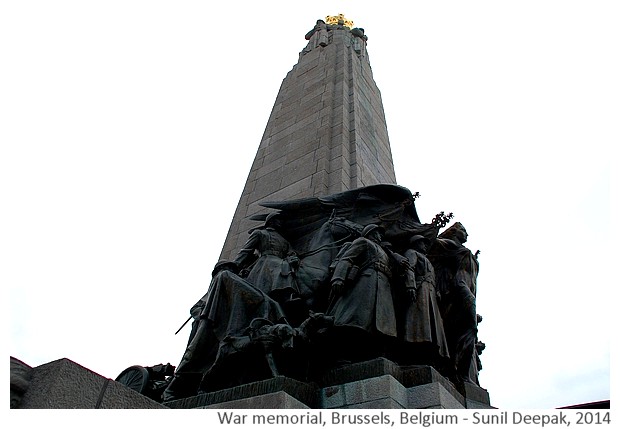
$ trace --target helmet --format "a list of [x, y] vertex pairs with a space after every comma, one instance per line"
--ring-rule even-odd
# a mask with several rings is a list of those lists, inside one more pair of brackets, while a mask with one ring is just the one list
[[428, 245], [429, 240], [425, 237], [421, 235], [413, 235], [409, 240], [409, 244], [412, 244], [420, 240], [424, 240]]
[[278, 212], [273, 212], [268, 214], [265, 220], [265, 226], [269, 225], [275, 219], [279, 219], [280, 213]]
[[383, 233], [384, 231], [384, 229], [378, 225], [374, 224], [370, 224], [365, 227], [364, 228], [361, 235], [363, 236], [361, 237], [365, 237], [373, 231], [376, 230], [378, 230], [378, 232]]

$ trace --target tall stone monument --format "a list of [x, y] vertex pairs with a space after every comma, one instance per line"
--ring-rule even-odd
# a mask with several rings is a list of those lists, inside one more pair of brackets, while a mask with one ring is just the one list
[[191, 310], [194, 321], [187, 349], [163, 397], [165, 406], [177, 408], [490, 408], [488, 393], [478, 385], [479, 355], [484, 345], [478, 341], [475, 299], [478, 260], [464, 245], [468, 233], [458, 222], [440, 234], [452, 216], [441, 213], [428, 223], [421, 222], [414, 207], [417, 195], [397, 185], [380, 93], [372, 77], [365, 31], [340, 15], [319, 20], [306, 35], [307, 44], [281, 86], [206, 294]]
[[221, 259], [231, 259], [246, 241], [248, 231], [256, 225], [250, 219], [254, 214], [267, 212], [259, 203], [267, 201], [278, 201], [328, 195], [364, 186], [382, 183], [396, 183], [386, 123], [380, 91], [374, 81], [366, 47], [367, 39], [363, 29], [351, 29], [353, 23], [340, 16], [317, 21], [315, 27], [306, 34], [307, 46], [301, 51], [298, 62], [283, 80], [231, 224], [230, 229], [221, 253]]

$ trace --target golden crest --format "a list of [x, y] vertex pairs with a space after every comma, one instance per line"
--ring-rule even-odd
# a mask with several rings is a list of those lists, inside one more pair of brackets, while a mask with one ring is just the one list
[[344, 26], [349, 28], [349, 29], [353, 28], [354, 24], [352, 20], [349, 20], [344, 17], [344, 14], [339, 14], [336, 16], [327, 16], [325, 19], [326, 24], [337, 25], [342, 21]]

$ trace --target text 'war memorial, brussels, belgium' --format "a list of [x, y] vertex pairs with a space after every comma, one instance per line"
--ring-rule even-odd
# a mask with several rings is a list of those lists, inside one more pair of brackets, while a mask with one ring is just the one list
[[415, 203], [419, 194], [397, 185], [380, 91], [373, 79], [367, 48], [368, 35], [342, 15], [319, 19], [307, 35], [297, 63], [283, 80], [227, 235], [204, 296], [190, 310], [191, 331], [181, 361], [175, 365], [131, 366], [111, 381], [65, 358], [32, 368], [17, 359], [11, 358], [11, 406], [17, 408], [265, 408], [385, 408], [440, 409], [491, 408], [488, 392], [479, 385], [480, 355], [485, 346], [477, 337], [476, 282], [479, 267], [477, 257], [466, 246], [466, 228], [449, 214], [439, 213], [432, 219], [419, 219]]

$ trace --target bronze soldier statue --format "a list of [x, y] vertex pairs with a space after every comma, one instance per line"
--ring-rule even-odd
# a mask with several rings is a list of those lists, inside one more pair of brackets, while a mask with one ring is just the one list
[[299, 298], [299, 290], [295, 276], [295, 272], [299, 264], [299, 259], [289, 243], [280, 232], [281, 225], [278, 213], [272, 213], [267, 216], [264, 226], [253, 230], [248, 240], [232, 262], [241, 270], [249, 270], [246, 280], [255, 287], [267, 294], [276, 301], [281, 303]]
[[437, 282], [437, 287], [441, 297], [440, 306], [451, 358], [451, 366], [448, 376], [458, 383], [469, 382], [476, 382], [470, 378], [470, 370], [475, 354], [475, 346], [477, 339], [476, 295], [476, 281], [479, 267], [476, 259], [470, 250], [463, 245], [467, 240], [468, 233], [460, 222], [456, 223], [439, 235], [431, 247], [428, 256], [436, 270]]
[[382, 230], [378, 225], [372, 224], [365, 227], [361, 236], [352, 242], [338, 257], [331, 280], [332, 300], [326, 314], [335, 318], [333, 331], [339, 338], [335, 347], [339, 348], [342, 360], [363, 360], [370, 357], [368, 353], [373, 349], [376, 354], [383, 355], [388, 344], [397, 338], [397, 329], [391, 285], [392, 271], [392, 262], [388, 253], [382, 246]]
[[408, 249], [404, 251], [403, 255], [408, 261], [406, 272], [403, 276], [405, 299], [400, 300], [403, 315], [401, 331], [401, 338], [404, 343], [404, 356], [400, 359], [408, 363], [425, 364], [436, 364], [449, 358], [448, 346], [444, 331], [443, 322], [437, 301], [435, 273], [433, 266], [426, 256], [429, 240], [421, 235], [414, 235], [409, 239]]

